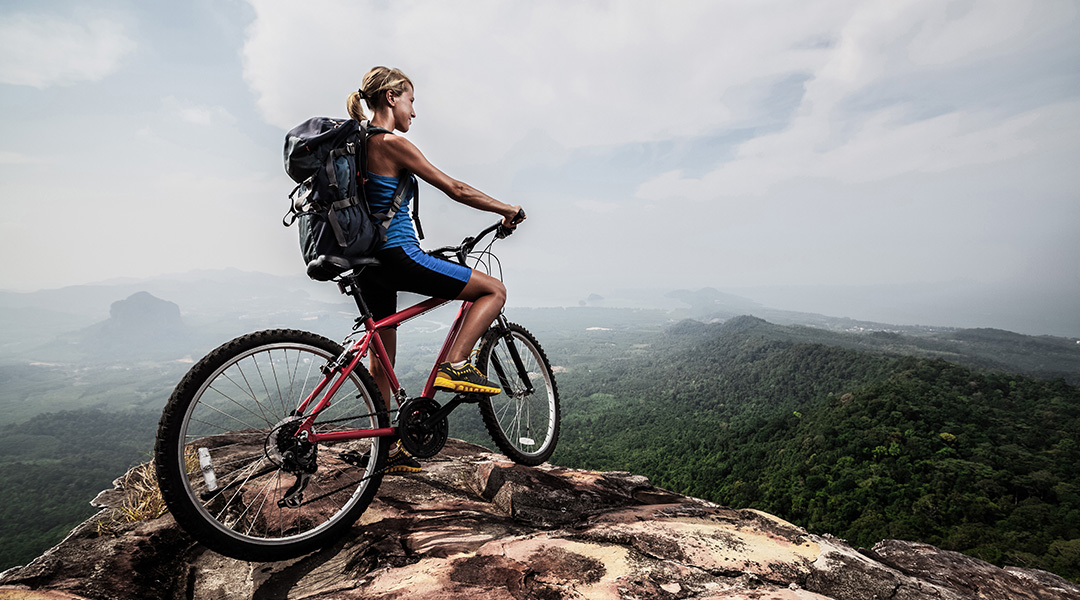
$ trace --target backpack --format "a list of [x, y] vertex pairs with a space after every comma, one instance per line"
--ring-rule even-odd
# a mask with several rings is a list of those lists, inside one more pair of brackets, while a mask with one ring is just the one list
[[[373, 126], [367, 121], [314, 117], [295, 127], [286, 134], [284, 150], [284, 164], [287, 174], [298, 184], [289, 195], [291, 208], [282, 220], [285, 227], [298, 221], [300, 245], [305, 262], [310, 263], [320, 256], [335, 256], [354, 258], [370, 256], [384, 238], [390, 221], [411, 193], [414, 198], [414, 205], [418, 205], [418, 194], [415, 178], [407, 174], [401, 178], [390, 209], [384, 213], [372, 214], [365, 199], [363, 174], [366, 170], [366, 147], [370, 135], [390, 132], [385, 129]], [[413, 206], [418, 234], [422, 238], [417, 208]]]

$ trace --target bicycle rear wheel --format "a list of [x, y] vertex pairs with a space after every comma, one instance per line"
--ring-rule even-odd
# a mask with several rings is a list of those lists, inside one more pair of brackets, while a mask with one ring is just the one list
[[[323, 367], [343, 353], [341, 345], [313, 333], [291, 330], [270, 330], [241, 336], [219, 347], [193, 366], [175, 389], [164, 410], [157, 435], [155, 462], [158, 482], [165, 501], [179, 524], [201, 543], [222, 554], [246, 560], [281, 560], [310, 552], [342, 536], [370, 503], [379, 485], [387, 455], [388, 439], [370, 438], [325, 444], [311, 444], [294, 436], [303, 418], [293, 412], [324, 378]], [[314, 432], [389, 427], [379, 390], [363, 366], [359, 364], [315, 421]]]
[[516, 463], [532, 466], [538, 465], [549, 459], [556, 446], [560, 424], [560, 407], [557, 387], [553, 372], [545, 353], [533, 335], [520, 325], [509, 323], [506, 329], [497, 324], [486, 332], [479, 347], [476, 368], [491, 380], [499, 383], [503, 393], [485, 398], [479, 405], [485, 426], [497, 447]]

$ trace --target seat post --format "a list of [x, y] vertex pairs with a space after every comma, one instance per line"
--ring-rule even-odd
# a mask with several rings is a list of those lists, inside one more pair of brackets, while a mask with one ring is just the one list
[[358, 326], [368, 319], [372, 316], [368, 307], [362, 296], [358, 279], [359, 271], [355, 271], [342, 277], [338, 283], [339, 290], [344, 294], [353, 298], [360, 313], [360, 317], [357, 321]]

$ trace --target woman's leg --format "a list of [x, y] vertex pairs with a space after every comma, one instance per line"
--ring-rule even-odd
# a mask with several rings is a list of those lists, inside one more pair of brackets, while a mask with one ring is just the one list
[[[383, 398], [386, 409], [391, 411], [392, 401], [392, 394], [388, 377], [384, 371], [380, 362], [369, 351], [369, 370], [375, 380]], [[396, 353], [397, 329], [383, 329], [377, 334], [379, 335], [391, 365], [395, 364]]]
[[[389, 457], [386, 468], [386, 473], [411, 472], [418, 472], [422, 470], [421, 465], [408, 453], [402, 451], [400, 439], [396, 439], [390, 449]], [[384, 400], [386, 410], [390, 412], [392, 405], [392, 394], [390, 388], [389, 379], [378, 360], [372, 355], [369, 364], [369, 369], [379, 388]], [[383, 329], [379, 334], [388, 358], [393, 366], [395, 361], [396, 353], [397, 329]]]
[[468, 360], [469, 356], [479, 339], [490, 326], [504, 306], [506, 298], [506, 289], [502, 282], [498, 279], [474, 270], [467, 284], [456, 299], [469, 300], [474, 301], [466, 316], [458, 335], [447, 356], [447, 360], [452, 363]]

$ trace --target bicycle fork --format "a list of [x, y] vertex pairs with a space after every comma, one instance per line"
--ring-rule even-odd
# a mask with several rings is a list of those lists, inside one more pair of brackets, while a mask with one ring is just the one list
[[[506, 343], [508, 351], [516, 369], [518, 376], [524, 387], [523, 391], [525, 395], [533, 394], [535, 390], [516, 345], [512, 332], [504, 315], [500, 312], [497, 321], [502, 331], [502, 336]], [[493, 351], [491, 355], [491, 365], [504, 389], [509, 390], [514, 389], [501, 363], [498, 359], [497, 354]]]

